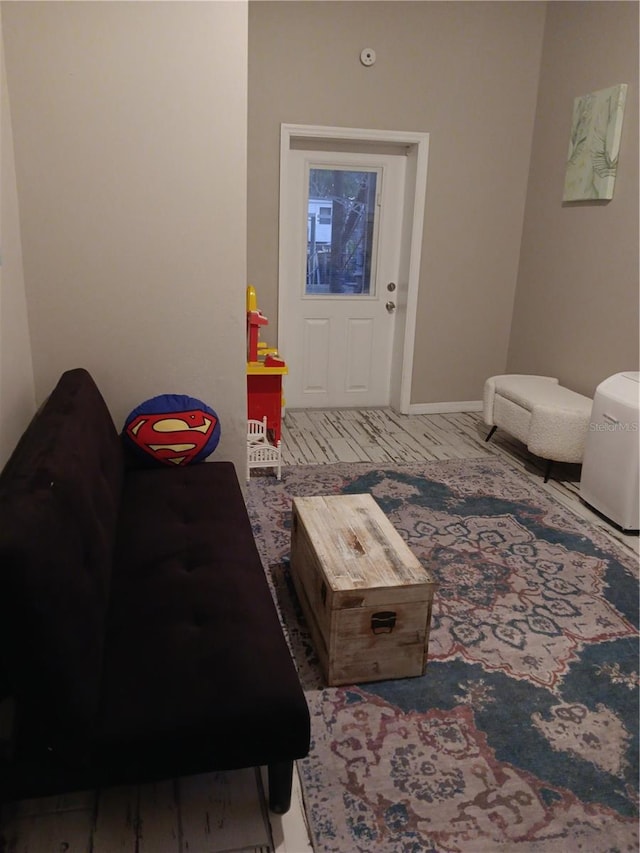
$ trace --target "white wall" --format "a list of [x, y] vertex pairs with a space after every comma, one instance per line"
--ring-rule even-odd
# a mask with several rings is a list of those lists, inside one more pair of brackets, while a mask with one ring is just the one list
[[222, 421], [222, 439], [213, 459], [231, 459], [244, 474], [246, 401], [245, 356], [247, 63], [247, 4], [243, 2], [150, 3], [32, 2], [6, 4], [3, 12], [8, 87], [11, 104], [24, 268], [37, 401], [42, 401], [65, 369], [83, 365], [93, 374], [120, 429], [128, 411], [145, 399], [161, 393], [181, 393], [201, 398], [215, 408]]
[[0, 441], [0, 469], [2, 468], [21, 434], [35, 411], [35, 396], [22, 263], [22, 256], [18, 214], [11, 118], [6, 79], [2, 31], [2, 7], [0, 6], [0, 186]]
[[[518, 280], [507, 367], [509, 371], [556, 375], [563, 384], [591, 397], [601, 380], [620, 371], [639, 369], [639, 283], [638, 66], [638, 2], [554, 2], [549, 4]], [[614, 197], [609, 201], [562, 203], [562, 195], [574, 97], [625, 82], [628, 87]]]
[[[430, 136], [427, 194], [422, 249], [411, 400], [415, 405], [480, 399], [486, 376], [504, 372], [516, 283], [539, 74], [546, 4], [535, 2], [261, 2], [249, 6], [249, 141], [248, 270], [250, 282], [256, 287], [260, 307], [271, 322], [263, 337], [276, 344], [278, 285], [278, 196], [280, 123], [295, 123], [428, 132]], [[377, 62], [367, 69], [358, 60], [364, 46], [376, 49]]]

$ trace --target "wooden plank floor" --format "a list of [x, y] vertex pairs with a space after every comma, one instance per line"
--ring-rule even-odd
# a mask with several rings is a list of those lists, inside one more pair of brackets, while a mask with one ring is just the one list
[[625, 534], [582, 502], [579, 492], [581, 466], [558, 463], [554, 465], [549, 483], [544, 483], [545, 462], [529, 452], [525, 446], [502, 430], [497, 431], [489, 442], [485, 441], [488, 429], [477, 412], [427, 415], [400, 415], [390, 409], [369, 409], [365, 410], [288, 410], [283, 423], [282, 438], [282, 465], [296, 465], [347, 462], [393, 463], [398, 464], [438, 460], [498, 457], [568, 508], [594, 525], [597, 529], [635, 555], [640, 551], [638, 534]]
[[261, 777], [252, 769], [231, 772], [205, 774], [152, 784], [124, 786], [27, 801], [4, 806], [0, 850], [4, 853], [169, 853], [221, 853], [225, 851], [247, 851], [251, 853], [271, 853], [274, 849], [274, 837], [267, 817]]
[[[4, 810], [4, 846], [0, 836], [0, 853], [164, 853], [218, 853], [243, 850], [253, 853], [311, 853], [299, 786], [296, 776], [291, 812], [281, 817], [267, 815], [263, 792], [266, 781], [249, 770], [231, 774], [211, 774], [152, 785], [124, 787], [25, 802]], [[486, 444], [487, 429], [478, 413], [402, 416], [389, 409], [327, 411], [323, 410], [287, 411], [283, 424], [282, 461], [285, 466], [342, 462], [401, 463], [454, 459], [498, 457], [633, 554], [638, 555], [638, 535], [624, 534], [583, 504], [579, 496], [580, 466], [556, 465], [547, 484], [543, 482], [544, 461], [532, 456], [523, 445], [500, 430]], [[256, 842], [249, 834], [262, 824], [265, 836]]]

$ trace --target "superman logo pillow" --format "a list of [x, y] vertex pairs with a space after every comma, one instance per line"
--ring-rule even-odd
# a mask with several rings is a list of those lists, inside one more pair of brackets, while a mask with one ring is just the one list
[[134, 409], [126, 419], [123, 434], [125, 443], [148, 460], [168, 466], [182, 466], [202, 461], [214, 451], [219, 441], [221, 431], [219, 419], [215, 411], [201, 401], [187, 396], [166, 394], [154, 397], [144, 402]]

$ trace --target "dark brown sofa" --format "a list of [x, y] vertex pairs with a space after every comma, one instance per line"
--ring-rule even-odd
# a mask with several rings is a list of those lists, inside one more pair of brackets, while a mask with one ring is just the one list
[[176, 468], [136, 469], [125, 464], [125, 451], [100, 392], [85, 369], [67, 371], [21, 439], [0, 477], [0, 669], [16, 710], [12, 736], [0, 763], [0, 798], [5, 800], [251, 766], [268, 766], [270, 809], [281, 814], [289, 808], [293, 761], [308, 753], [309, 711], [273, 603], [232, 463], [210, 462]]

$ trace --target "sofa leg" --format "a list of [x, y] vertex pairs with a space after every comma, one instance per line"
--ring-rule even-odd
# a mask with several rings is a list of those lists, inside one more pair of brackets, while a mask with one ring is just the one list
[[497, 427], [496, 425], [493, 425], [490, 431], [485, 439], [485, 442], [488, 442], [496, 431]]
[[286, 761], [268, 764], [269, 807], [272, 812], [278, 814], [284, 814], [289, 810], [291, 801], [293, 770], [293, 761]]
[[547, 460], [547, 463], [545, 473], [544, 482], [547, 483], [548, 481], [550, 476], [553, 463], [552, 460]]

